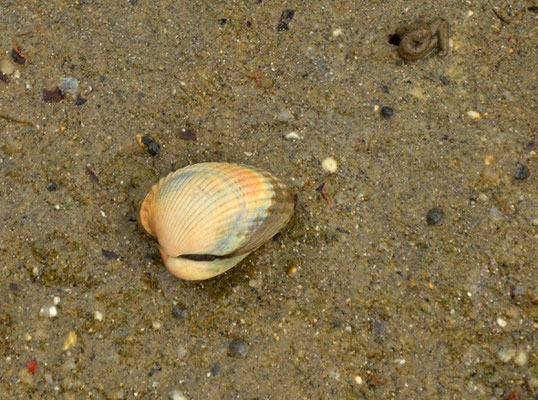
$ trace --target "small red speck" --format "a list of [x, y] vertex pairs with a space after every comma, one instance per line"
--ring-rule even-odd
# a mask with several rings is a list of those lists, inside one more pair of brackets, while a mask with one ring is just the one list
[[33, 374], [36, 372], [37, 368], [37, 363], [34, 361], [29, 361], [26, 366], [30, 373], [31, 372]]

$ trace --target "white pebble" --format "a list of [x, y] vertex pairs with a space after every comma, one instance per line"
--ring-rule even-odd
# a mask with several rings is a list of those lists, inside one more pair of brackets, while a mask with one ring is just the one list
[[352, 333], [352, 330], [351, 325], [350, 327], [349, 325], [345, 327], [345, 331], [348, 333]]
[[54, 306], [44, 306], [40, 309], [39, 313], [40, 315], [45, 317], [52, 318], [56, 317], [58, 314], [57, 308]]
[[295, 140], [300, 139], [299, 135], [295, 132], [291, 132], [284, 136], [288, 140]]
[[56, 305], [58, 305], [59, 304], [61, 300], [59, 296], [54, 296], [53, 300], [53, 304]]
[[506, 327], [507, 323], [505, 320], [499, 317], [498, 317], [496, 321], [498, 325], [502, 328]]
[[508, 349], [500, 348], [502, 349], [498, 350], [497, 355], [500, 360], [505, 363], [509, 362], [515, 354], [515, 349]]
[[333, 173], [337, 171], [338, 167], [337, 163], [335, 159], [331, 157], [327, 157], [329, 158], [325, 158], [322, 162], [322, 167], [326, 172]]
[[99, 311], [95, 311], [94, 314], [94, 319], [98, 321], [102, 321], [104, 317], [103, 314]]
[[359, 376], [355, 376], [354, 378], [354, 382], [358, 385], [361, 385], [363, 383], [363, 379]]
[[254, 154], [251, 152], [244, 152], [245, 156], [250, 157]]
[[519, 352], [514, 359], [514, 363], [518, 366], [524, 366], [527, 364], [528, 360], [528, 354], [524, 351], [523, 350]]
[[187, 398], [182, 392], [177, 389], [174, 389], [170, 394], [170, 399], [173, 400], [187, 400]]
[[159, 330], [161, 327], [161, 323], [158, 321], [154, 321], [152, 324], [152, 328], [155, 330]]
[[479, 200], [483, 202], [485, 202], [489, 200], [488, 196], [484, 193], [480, 193], [478, 197]]
[[466, 112], [467, 116], [474, 120], [479, 120], [481, 117], [480, 113], [476, 112], [478, 111], [471, 110]]
[[335, 38], [343, 34], [343, 30], [339, 28], [337, 29], [336, 29], [332, 32], [332, 36]]

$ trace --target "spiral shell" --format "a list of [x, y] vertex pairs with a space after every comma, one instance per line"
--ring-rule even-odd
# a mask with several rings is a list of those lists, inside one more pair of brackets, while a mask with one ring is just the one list
[[161, 179], [146, 196], [140, 208], [140, 223], [147, 232], [157, 238], [161, 255], [168, 270], [173, 274], [183, 279], [192, 280], [207, 279], [222, 273], [234, 266], [254, 250], [262, 245], [284, 227], [291, 217], [295, 204], [294, 196], [290, 189], [279, 179], [270, 173], [252, 167], [223, 163], [202, 163], [192, 165], [178, 170]]

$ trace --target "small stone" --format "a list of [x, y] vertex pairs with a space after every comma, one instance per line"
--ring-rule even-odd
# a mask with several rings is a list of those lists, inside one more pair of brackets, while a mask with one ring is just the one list
[[62, 350], [65, 351], [75, 346], [77, 342], [77, 336], [75, 331], [70, 331], [63, 345]]
[[335, 159], [331, 157], [327, 157], [329, 158], [325, 158], [322, 162], [322, 167], [326, 172], [333, 173], [337, 171], [338, 167], [338, 165]]
[[359, 376], [355, 376], [354, 378], [354, 382], [358, 385], [361, 385], [363, 383], [363, 379]]
[[514, 363], [518, 366], [524, 366], [527, 364], [528, 360], [528, 353], [522, 350], [518, 352], [514, 359]]
[[155, 330], [159, 330], [161, 327], [161, 323], [159, 321], [156, 321], [152, 322], [152, 328]]
[[54, 296], [53, 299], [53, 303], [54, 305], [58, 305], [60, 303], [61, 299], [59, 296]]
[[466, 115], [472, 119], [475, 120], [479, 120], [481, 117], [480, 113], [476, 112], [478, 111], [471, 110], [469, 111], [467, 111]]
[[440, 75], [439, 78], [441, 82], [445, 85], [448, 85], [449, 84], [449, 80], [444, 75]]
[[428, 211], [426, 218], [426, 220], [429, 225], [436, 226], [440, 225], [442, 223], [444, 215], [443, 211], [439, 208], [435, 207]]
[[287, 110], [280, 110], [277, 116], [277, 120], [281, 122], [287, 122], [293, 119], [293, 115]]
[[188, 312], [185, 308], [185, 307], [178, 305], [174, 305], [172, 311], [173, 317], [177, 319], [184, 319], [188, 317]]
[[516, 169], [514, 177], [518, 180], [522, 180], [526, 179], [530, 176], [530, 172], [528, 168], [524, 165], [519, 163], [517, 163]]
[[496, 321], [498, 325], [502, 328], [506, 327], [507, 323], [505, 320], [499, 317], [498, 317]]
[[497, 351], [497, 355], [500, 360], [505, 363], [509, 362], [514, 356], [515, 354], [515, 349], [508, 349], [502, 348]]
[[40, 309], [39, 314], [40, 315], [44, 317], [51, 318], [52, 318], [56, 317], [58, 314], [57, 308], [54, 306], [44, 306]]
[[335, 29], [332, 33], [332, 36], [335, 38], [343, 34], [343, 30], [339, 28]]
[[187, 400], [187, 398], [180, 390], [176, 389], [169, 393], [170, 400]]
[[479, 200], [483, 202], [487, 202], [489, 200], [488, 196], [484, 193], [480, 193], [478, 197]]
[[255, 288], [260, 288], [262, 285], [262, 279], [260, 278], [256, 279], [250, 279], [248, 284], [249, 284], [250, 287]]
[[284, 136], [288, 140], [296, 140], [300, 139], [300, 136], [295, 132], [291, 132]]
[[86, 103], [87, 101], [87, 100], [79, 96], [78, 96], [74, 104], [76, 105], [74, 106], [80, 106]]
[[100, 311], [95, 311], [94, 314], [94, 319], [98, 321], [103, 321], [104, 316], [103, 315]]
[[15, 70], [15, 66], [12, 61], [8, 59], [3, 59], [0, 65], [0, 70], [3, 74], [7, 75], [11, 75]]
[[234, 356], [245, 357], [248, 352], [248, 345], [244, 340], [236, 338], [231, 341], [228, 346], [230, 354]]
[[18, 373], [18, 378], [22, 384], [29, 385], [33, 382], [33, 377], [31, 373], [29, 372], [27, 368], [21, 368]]
[[187, 128], [184, 128], [180, 130], [179, 134], [180, 138], [186, 140], [197, 141], [197, 134], [195, 130]]
[[78, 89], [78, 81], [76, 78], [72, 77], [65, 77], [59, 87], [62, 96], [67, 97], [75, 97], [76, 93]]
[[382, 117], [387, 118], [387, 119], [392, 117], [394, 114], [394, 109], [388, 106], [382, 106], [380, 112]]
[[50, 191], [56, 191], [58, 188], [58, 184], [56, 182], [52, 182], [48, 185], [47, 190]]

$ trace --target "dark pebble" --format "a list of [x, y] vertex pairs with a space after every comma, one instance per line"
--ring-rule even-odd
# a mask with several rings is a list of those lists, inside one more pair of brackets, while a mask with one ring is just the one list
[[80, 106], [86, 103], [87, 100], [79, 96], [76, 100], [74, 104], [77, 106]]
[[396, 65], [399, 66], [403, 66], [404, 64], [403, 60], [399, 59], [396, 61]]
[[180, 138], [186, 140], [191, 140], [196, 141], [197, 139], [197, 135], [195, 130], [186, 128], [187, 129], [182, 129], [179, 133]]
[[182, 320], [188, 317], [188, 312], [184, 307], [179, 305], [175, 305], [174, 307], [173, 305], [172, 313], [174, 317], [174, 318]]
[[382, 92], [385, 93], [389, 93], [389, 90], [388, 86], [384, 85], [382, 85], [381, 88]]
[[227, 21], [225, 18], [222, 18], [218, 20], [218, 23], [221, 25], [225, 25]]
[[289, 24], [292, 20], [294, 16], [295, 12], [295, 10], [289, 9], [283, 11], [280, 17], [279, 22], [277, 26], [277, 31], [282, 31], [289, 30]]
[[433, 226], [437, 226], [441, 224], [443, 219], [444, 215], [443, 211], [439, 208], [435, 207], [436, 208], [433, 208], [428, 211], [426, 219], [428, 224]]
[[102, 254], [105, 258], [110, 260], [111, 259], [117, 259], [118, 257], [118, 255], [113, 251], [108, 250], [104, 249], [102, 249]]
[[522, 180], [527, 178], [530, 176], [530, 172], [528, 168], [524, 165], [519, 163], [517, 163], [515, 175], [514, 174], [515, 179], [520, 180]]
[[449, 83], [448, 79], [443, 75], [440, 75], [439, 78], [441, 82], [445, 85], [448, 85]]
[[387, 106], [383, 106], [382, 108], [381, 106], [381, 113], [382, 117], [386, 118], [390, 118], [394, 115], [394, 111], [391, 107]]
[[248, 352], [248, 345], [244, 340], [235, 338], [229, 344], [229, 351], [231, 355], [235, 356], [244, 357]]
[[47, 189], [50, 191], [56, 191], [58, 188], [58, 184], [56, 182], [52, 182], [48, 185]]

